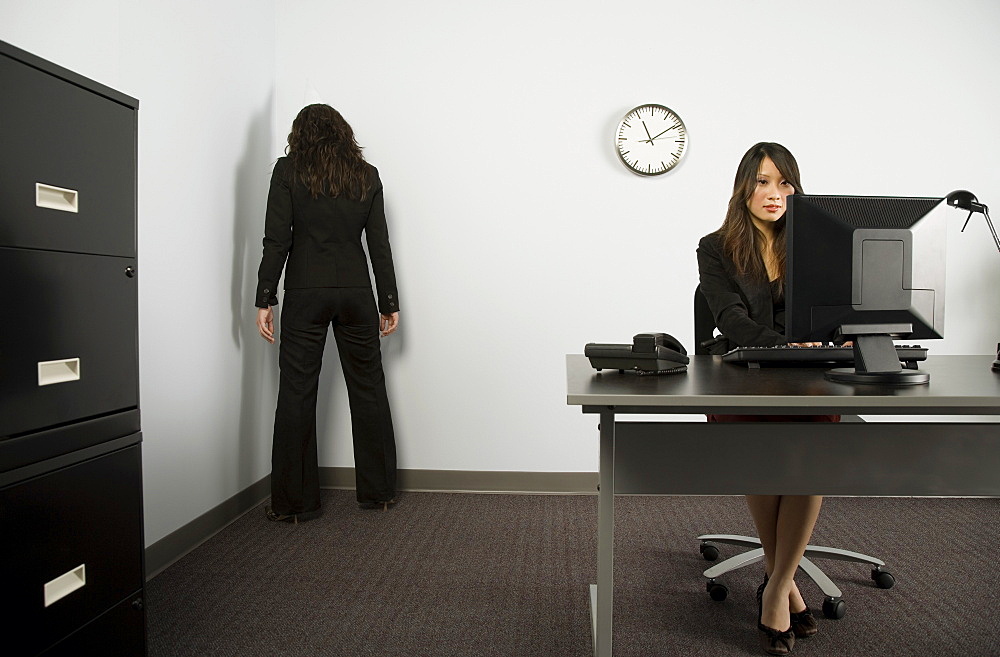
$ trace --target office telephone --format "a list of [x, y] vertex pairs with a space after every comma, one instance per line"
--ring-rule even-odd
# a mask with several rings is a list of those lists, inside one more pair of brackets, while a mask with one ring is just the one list
[[677, 373], [686, 371], [689, 358], [685, 349], [677, 339], [667, 333], [641, 333], [634, 336], [632, 344], [615, 344], [589, 343], [585, 345], [584, 354], [589, 359], [592, 366], [599, 372], [603, 369], [616, 369], [621, 373], [627, 370], [633, 371], [638, 375]]

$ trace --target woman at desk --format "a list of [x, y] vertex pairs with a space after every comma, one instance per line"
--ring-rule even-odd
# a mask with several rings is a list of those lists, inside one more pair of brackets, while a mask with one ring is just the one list
[[[750, 147], [738, 166], [732, 196], [721, 228], [700, 240], [697, 252], [701, 287], [724, 338], [710, 350], [718, 354], [737, 346], [776, 346], [786, 344], [784, 333], [785, 222], [786, 196], [802, 190], [797, 163], [791, 153], [779, 144], [762, 142]], [[765, 578], [757, 592], [759, 612], [758, 627], [762, 648], [770, 655], [784, 655], [791, 651], [796, 639], [815, 635], [818, 625], [792, 579], [807, 546], [822, 503], [821, 496], [747, 495], [747, 502], [765, 553]], [[709, 422], [762, 421], [839, 421], [839, 416], [746, 416], [716, 415], [708, 417]]]
[[[274, 343], [274, 319], [271, 307], [277, 304], [276, 288], [284, 268], [285, 290], [279, 358], [280, 378], [272, 447], [271, 504], [264, 509], [268, 520], [294, 523], [319, 516], [320, 504], [317, 455], [316, 414], [318, 382], [327, 332], [332, 326], [348, 391], [354, 446], [358, 502], [362, 508], [386, 508], [394, 502], [396, 479], [396, 449], [378, 339], [397, 330], [399, 303], [383, 204], [383, 189], [377, 170], [364, 160], [351, 128], [338, 111], [327, 105], [315, 104], [301, 109], [288, 136], [287, 157], [279, 158], [273, 170], [266, 210], [265, 231], [255, 304], [259, 334], [269, 343]], [[378, 291], [377, 310], [361, 237], [364, 232]]]

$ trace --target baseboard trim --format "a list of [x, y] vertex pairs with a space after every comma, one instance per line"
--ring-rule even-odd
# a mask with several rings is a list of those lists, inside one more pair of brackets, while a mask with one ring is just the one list
[[[398, 486], [399, 491], [547, 494], [596, 494], [598, 479], [597, 472], [526, 472], [427, 470], [398, 470]], [[243, 514], [257, 506], [268, 497], [271, 477], [267, 476], [149, 546], [145, 550], [145, 573], [148, 581], [209, 539]], [[320, 484], [322, 488], [355, 489], [354, 467], [321, 467], [320, 472]]]
[[[594, 472], [539, 472], [427, 470], [407, 469], [398, 471], [397, 487], [400, 491], [443, 492], [509, 493], [548, 494], [597, 494], [598, 474]], [[355, 489], [354, 467], [322, 467], [320, 471], [320, 484], [324, 488]]]

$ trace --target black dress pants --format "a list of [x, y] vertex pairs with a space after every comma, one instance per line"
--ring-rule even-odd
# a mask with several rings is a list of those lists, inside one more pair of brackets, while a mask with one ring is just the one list
[[328, 328], [332, 326], [348, 391], [355, 457], [357, 497], [359, 502], [381, 502], [394, 498], [396, 482], [396, 456], [393, 427], [382, 366], [378, 329], [379, 317], [371, 288], [345, 288], [286, 289], [280, 319], [280, 380], [272, 446], [271, 507], [278, 514], [306, 513], [320, 507], [316, 423], [318, 383]]

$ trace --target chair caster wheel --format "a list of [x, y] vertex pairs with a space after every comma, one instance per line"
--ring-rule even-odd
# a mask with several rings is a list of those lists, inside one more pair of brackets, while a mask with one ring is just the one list
[[823, 613], [826, 618], [834, 620], [840, 620], [846, 613], [846, 603], [840, 598], [827, 597], [823, 603]]
[[728, 589], [725, 585], [718, 583], [713, 579], [710, 579], [706, 585], [706, 589], [713, 600], [721, 602], [727, 598], [728, 594]]
[[720, 553], [717, 547], [708, 543], [700, 543], [699, 550], [706, 561], [714, 561], [718, 558]]
[[874, 568], [871, 573], [871, 577], [878, 588], [885, 589], [889, 589], [893, 587], [895, 580], [893, 576], [890, 572], [881, 570], [880, 568]]

